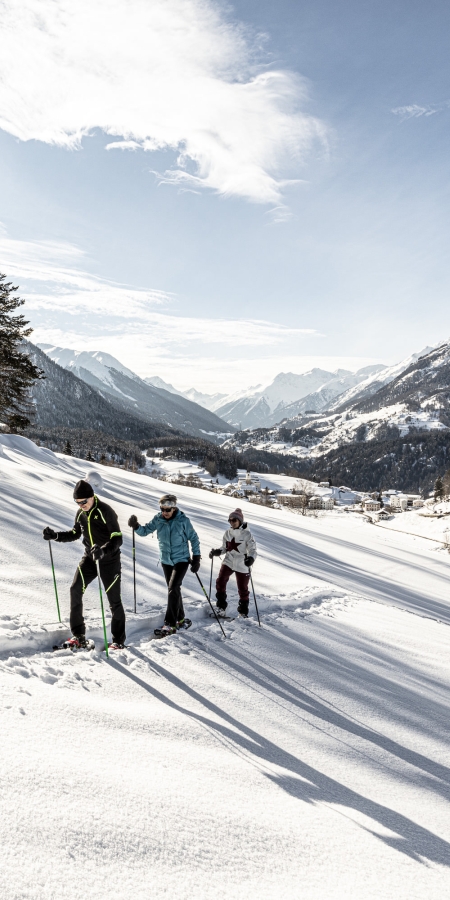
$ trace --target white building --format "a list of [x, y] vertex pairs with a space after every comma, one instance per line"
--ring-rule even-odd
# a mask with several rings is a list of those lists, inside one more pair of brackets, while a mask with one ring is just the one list
[[240, 473], [239, 478], [237, 484], [237, 488], [245, 493], [250, 493], [259, 492], [261, 489], [261, 485], [260, 480], [258, 476], [247, 471], [245, 477]]
[[370, 498], [363, 501], [363, 504], [365, 511], [376, 512], [380, 510], [381, 505], [379, 501], [372, 498]]

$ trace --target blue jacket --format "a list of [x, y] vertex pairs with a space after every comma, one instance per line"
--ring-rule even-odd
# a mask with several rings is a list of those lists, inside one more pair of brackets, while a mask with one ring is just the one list
[[166, 521], [161, 513], [156, 514], [150, 522], [138, 528], [135, 532], [141, 536], [146, 536], [156, 530], [158, 539], [162, 564], [173, 565], [178, 562], [189, 561], [190, 553], [188, 541], [190, 541], [193, 555], [200, 555], [200, 545], [198, 536], [189, 519], [183, 512], [177, 510], [176, 514]]

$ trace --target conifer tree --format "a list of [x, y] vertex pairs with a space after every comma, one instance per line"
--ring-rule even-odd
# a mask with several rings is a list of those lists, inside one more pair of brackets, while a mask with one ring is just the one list
[[435, 482], [434, 493], [434, 497], [435, 501], [441, 501], [444, 497], [444, 487], [442, 479], [439, 475]]
[[66, 455], [72, 456], [73, 454], [71, 445], [69, 440], [67, 440], [66, 443], [63, 453]]
[[28, 414], [30, 407], [30, 388], [36, 380], [44, 377], [43, 372], [37, 368], [21, 349], [21, 342], [32, 333], [24, 316], [10, 314], [25, 302], [15, 295], [18, 288], [13, 286], [11, 282], [6, 282], [6, 276], [0, 273], [0, 417], [13, 432], [24, 429], [30, 422]]
[[86, 460], [90, 462], [93, 461], [94, 461], [94, 459], [92, 455], [90, 450], [89, 449], [86, 458]]

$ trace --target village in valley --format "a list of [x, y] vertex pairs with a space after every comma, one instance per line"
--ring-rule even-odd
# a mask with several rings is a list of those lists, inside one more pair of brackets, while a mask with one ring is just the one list
[[377, 492], [364, 492], [345, 486], [335, 486], [329, 481], [314, 482], [309, 480], [285, 475], [258, 473], [238, 468], [236, 479], [230, 482], [220, 475], [214, 478], [203, 468], [192, 463], [156, 455], [147, 463], [145, 474], [173, 484], [205, 490], [254, 504], [279, 509], [283, 508], [289, 511], [306, 515], [315, 515], [319, 512], [349, 512], [370, 514], [371, 521], [389, 520], [400, 514], [420, 510], [423, 517], [450, 515], [442, 497], [433, 492], [428, 499], [423, 499], [420, 494], [408, 493], [393, 489]]

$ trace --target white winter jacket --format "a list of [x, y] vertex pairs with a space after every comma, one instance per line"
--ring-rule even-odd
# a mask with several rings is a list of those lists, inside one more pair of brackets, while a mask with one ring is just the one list
[[255, 559], [257, 554], [255, 541], [246, 523], [243, 523], [243, 525], [236, 529], [230, 528], [225, 531], [223, 538], [221, 552], [226, 554], [222, 562], [236, 572], [247, 573], [248, 569], [244, 561], [244, 556], [250, 556]]

